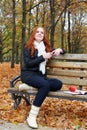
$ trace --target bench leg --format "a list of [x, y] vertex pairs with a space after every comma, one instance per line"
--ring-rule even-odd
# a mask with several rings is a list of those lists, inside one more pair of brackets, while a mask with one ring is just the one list
[[22, 99], [24, 99], [27, 105], [30, 105], [30, 96], [29, 95], [27, 96], [24, 94], [18, 94], [20, 95], [15, 95], [14, 104], [14, 109], [16, 110], [18, 106], [21, 102]]
[[21, 97], [17, 96], [15, 100], [14, 101], [14, 109], [16, 110], [21, 101]]

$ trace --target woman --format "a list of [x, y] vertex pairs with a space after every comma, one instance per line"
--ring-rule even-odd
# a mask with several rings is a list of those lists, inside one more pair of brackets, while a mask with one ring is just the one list
[[48, 95], [49, 91], [55, 91], [60, 90], [62, 86], [62, 82], [57, 79], [51, 78], [47, 78], [46, 75], [46, 64], [49, 59], [54, 55], [56, 56], [60, 54], [63, 50], [59, 48], [52, 51], [52, 50], [46, 36], [46, 33], [43, 27], [36, 27], [33, 31], [31, 36], [25, 47], [23, 52], [24, 58], [24, 66], [21, 71], [21, 78], [22, 82], [23, 82], [38, 89], [38, 91], [31, 107], [28, 118], [27, 117], [27, 122], [30, 127], [34, 128], [38, 128], [37, 121], [36, 123], [36, 118], [38, 114], [40, 108], [43, 102], [47, 95]]

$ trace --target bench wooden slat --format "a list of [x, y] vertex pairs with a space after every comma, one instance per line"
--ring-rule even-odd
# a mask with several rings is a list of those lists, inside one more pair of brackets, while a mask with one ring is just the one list
[[72, 60], [76, 61], [74, 60], [81, 61], [87, 61], [87, 54], [70, 54], [66, 53], [68, 54], [60, 55], [52, 58], [60, 60], [58, 59], [62, 60], [60, 59], [65, 60]]
[[47, 69], [47, 74], [49, 75], [62, 76], [67, 76], [71, 77], [69, 76], [73, 77], [71, 76], [78, 77], [87, 77], [87, 71], [75, 70], [69, 70], [65, 69], [67, 70], [59, 69]]
[[86, 100], [87, 96], [85, 95], [76, 95], [63, 93], [66, 91], [59, 90], [61, 91], [53, 92], [49, 92], [48, 96], [60, 96], [67, 97], [80, 98], [84, 99], [85, 98]]
[[66, 77], [61, 77], [63, 76], [59, 77], [61, 76], [57, 77], [59, 76], [55, 77], [57, 78], [63, 82], [63, 84], [70, 85], [75, 85], [80, 86], [78, 85], [87, 86], [87, 79], [81, 79], [73, 77], [72, 78]]
[[51, 60], [49, 61], [47, 66], [49, 67], [56, 68], [70, 68], [83, 69], [87, 69], [87, 62], [82, 63], [84, 62], [68, 62], [64, 61], [66, 62], [60, 61]]
[[[85, 100], [86, 102], [87, 98], [87, 95], [76, 95], [70, 94], [66, 94], [64, 90], [60, 90], [55, 92], [50, 92], [48, 93], [48, 97], [52, 97], [56, 98], [54, 97], [58, 98], [62, 98], [62, 97], [66, 99], [72, 99]], [[35, 90], [36, 89], [31, 89], [27, 91], [22, 91], [24, 92], [20, 91], [22, 92], [17, 91], [13, 91], [9, 89], [8, 92], [11, 93], [15, 94], [13, 93], [21, 95], [22, 94], [26, 94], [24, 95], [28, 94], [32, 95], [36, 95], [38, 90], [37, 89]]]

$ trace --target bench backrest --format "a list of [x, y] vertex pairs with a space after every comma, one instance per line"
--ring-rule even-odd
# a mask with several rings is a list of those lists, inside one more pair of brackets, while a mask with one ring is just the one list
[[54, 57], [48, 62], [47, 67], [47, 75], [51, 77], [52, 76], [53, 78], [53, 76], [61, 80], [62, 80], [63, 84], [73, 85], [82, 86], [87, 86], [87, 54], [63, 54], [65, 55], [60, 55], [56, 57]]

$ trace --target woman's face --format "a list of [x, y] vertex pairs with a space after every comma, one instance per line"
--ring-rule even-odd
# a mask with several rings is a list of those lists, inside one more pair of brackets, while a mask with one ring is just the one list
[[35, 39], [37, 42], [41, 42], [43, 40], [44, 36], [44, 29], [40, 27], [39, 27], [36, 32], [35, 37]]

